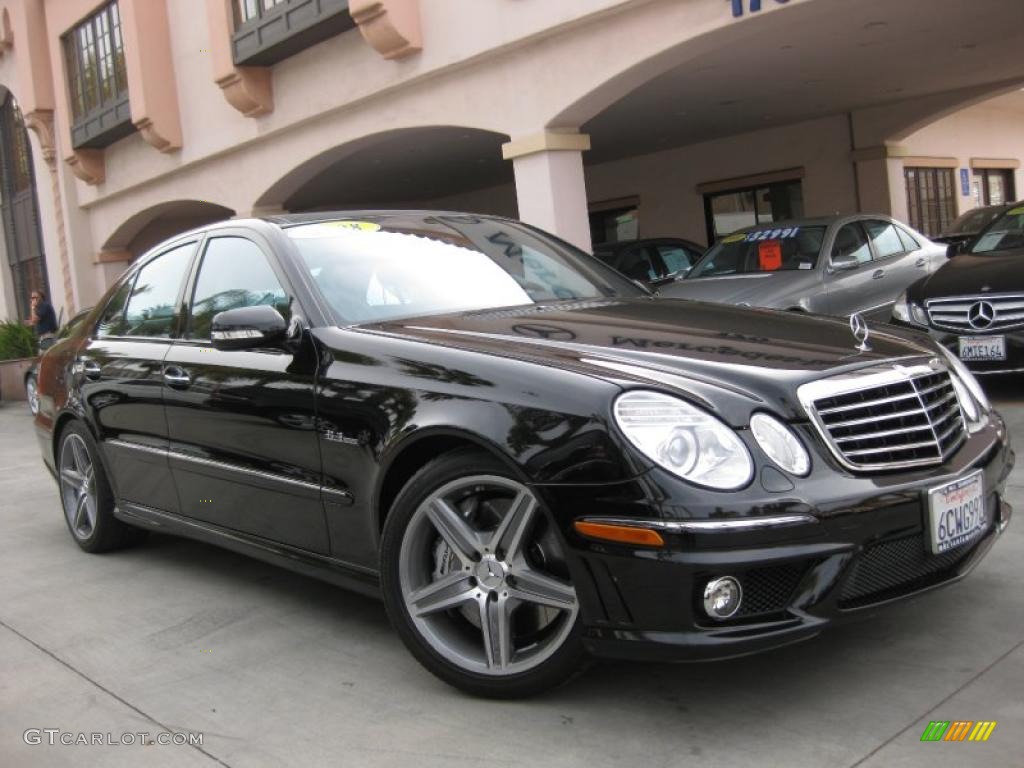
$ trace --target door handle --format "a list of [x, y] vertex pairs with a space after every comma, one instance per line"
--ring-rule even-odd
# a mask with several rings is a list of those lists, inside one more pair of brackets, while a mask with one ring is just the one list
[[926, 266], [927, 262], [927, 259], [923, 257], [920, 257], [916, 260], [915, 265], [917, 267], [922, 267]]
[[877, 269], [872, 275], [872, 279], [876, 279], [875, 280], [883, 278], [885, 274], [885, 269]]
[[84, 359], [79, 359], [80, 369], [84, 376], [91, 380], [97, 380], [101, 377], [102, 371], [100, 364], [92, 360]]
[[164, 381], [168, 386], [179, 389], [184, 389], [190, 386], [191, 382], [191, 377], [184, 369], [179, 366], [173, 365], [165, 367], [163, 374]]

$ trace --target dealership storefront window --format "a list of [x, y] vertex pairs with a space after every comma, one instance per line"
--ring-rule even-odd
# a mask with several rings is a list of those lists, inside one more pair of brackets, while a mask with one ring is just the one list
[[639, 200], [635, 198], [625, 198], [621, 199], [589, 204], [589, 220], [592, 245], [636, 239], [639, 237]]
[[801, 181], [797, 179], [719, 192], [704, 195], [705, 214], [707, 222], [708, 242], [713, 243], [719, 238], [744, 227], [803, 217], [804, 207]]
[[976, 206], [1001, 205], [1015, 200], [1016, 196], [1013, 171], [1008, 169], [974, 169], [972, 191]]
[[905, 171], [909, 222], [911, 226], [929, 237], [937, 236], [947, 228], [957, 216], [956, 189], [953, 168], [907, 167]]

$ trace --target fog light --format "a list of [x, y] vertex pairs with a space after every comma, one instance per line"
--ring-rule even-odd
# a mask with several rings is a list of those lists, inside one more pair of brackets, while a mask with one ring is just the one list
[[705, 611], [709, 617], [720, 620], [732, 617], [739, 609], [742, 599], [742, 590], [738, 581], [730, 576], [715, 579], [708, 582], [705, 588], [703, 602]]

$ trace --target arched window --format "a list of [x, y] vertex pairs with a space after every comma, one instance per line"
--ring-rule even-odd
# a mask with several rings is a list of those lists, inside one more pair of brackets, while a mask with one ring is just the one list
[[7, 93], [0, 108], [0, 219], [4, 233], [8, 261], [12, 274], [19, 319], [26, 319], [30, 313], [29, 296], [33, 290], [42, 290], [49, 294], [47, 274], [42, 242], [35, 180], [28, 135], [20, 109], [12, 95]]

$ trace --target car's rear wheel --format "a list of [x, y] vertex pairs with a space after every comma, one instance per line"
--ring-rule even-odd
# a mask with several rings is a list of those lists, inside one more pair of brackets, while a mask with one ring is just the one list
[[39, 411], [39, 401], [37, 380], [35, 374], [31, 374], [25, 378], [25, 387], [27, 400], [30, 411], [34, 417]]
[[80, 422], [71, 421], [61, 434], [57, 457], [58, 479], [65, 520], [73, 538], [83, 550], [93, 553], [103, 552], [138, 541], [147, 532], [125, 525], [113, 515], [115, 502], [97, 446], [90, 433]]
[[481, 453], [461, 451], [439, 457], [414, 476], [398, 496], [386, 523], [382, 546], [382, 583], [389, 615], [407, 646], [425, 667], [443, 680], [472, 694], [501, 698], [528, 696], [563, 682], [581, 667], [583, 654], [578, 625], [578, 598], [569, 577], [561, 541], [550, 519], [531, 490], [512, 476], [499, 461]]

